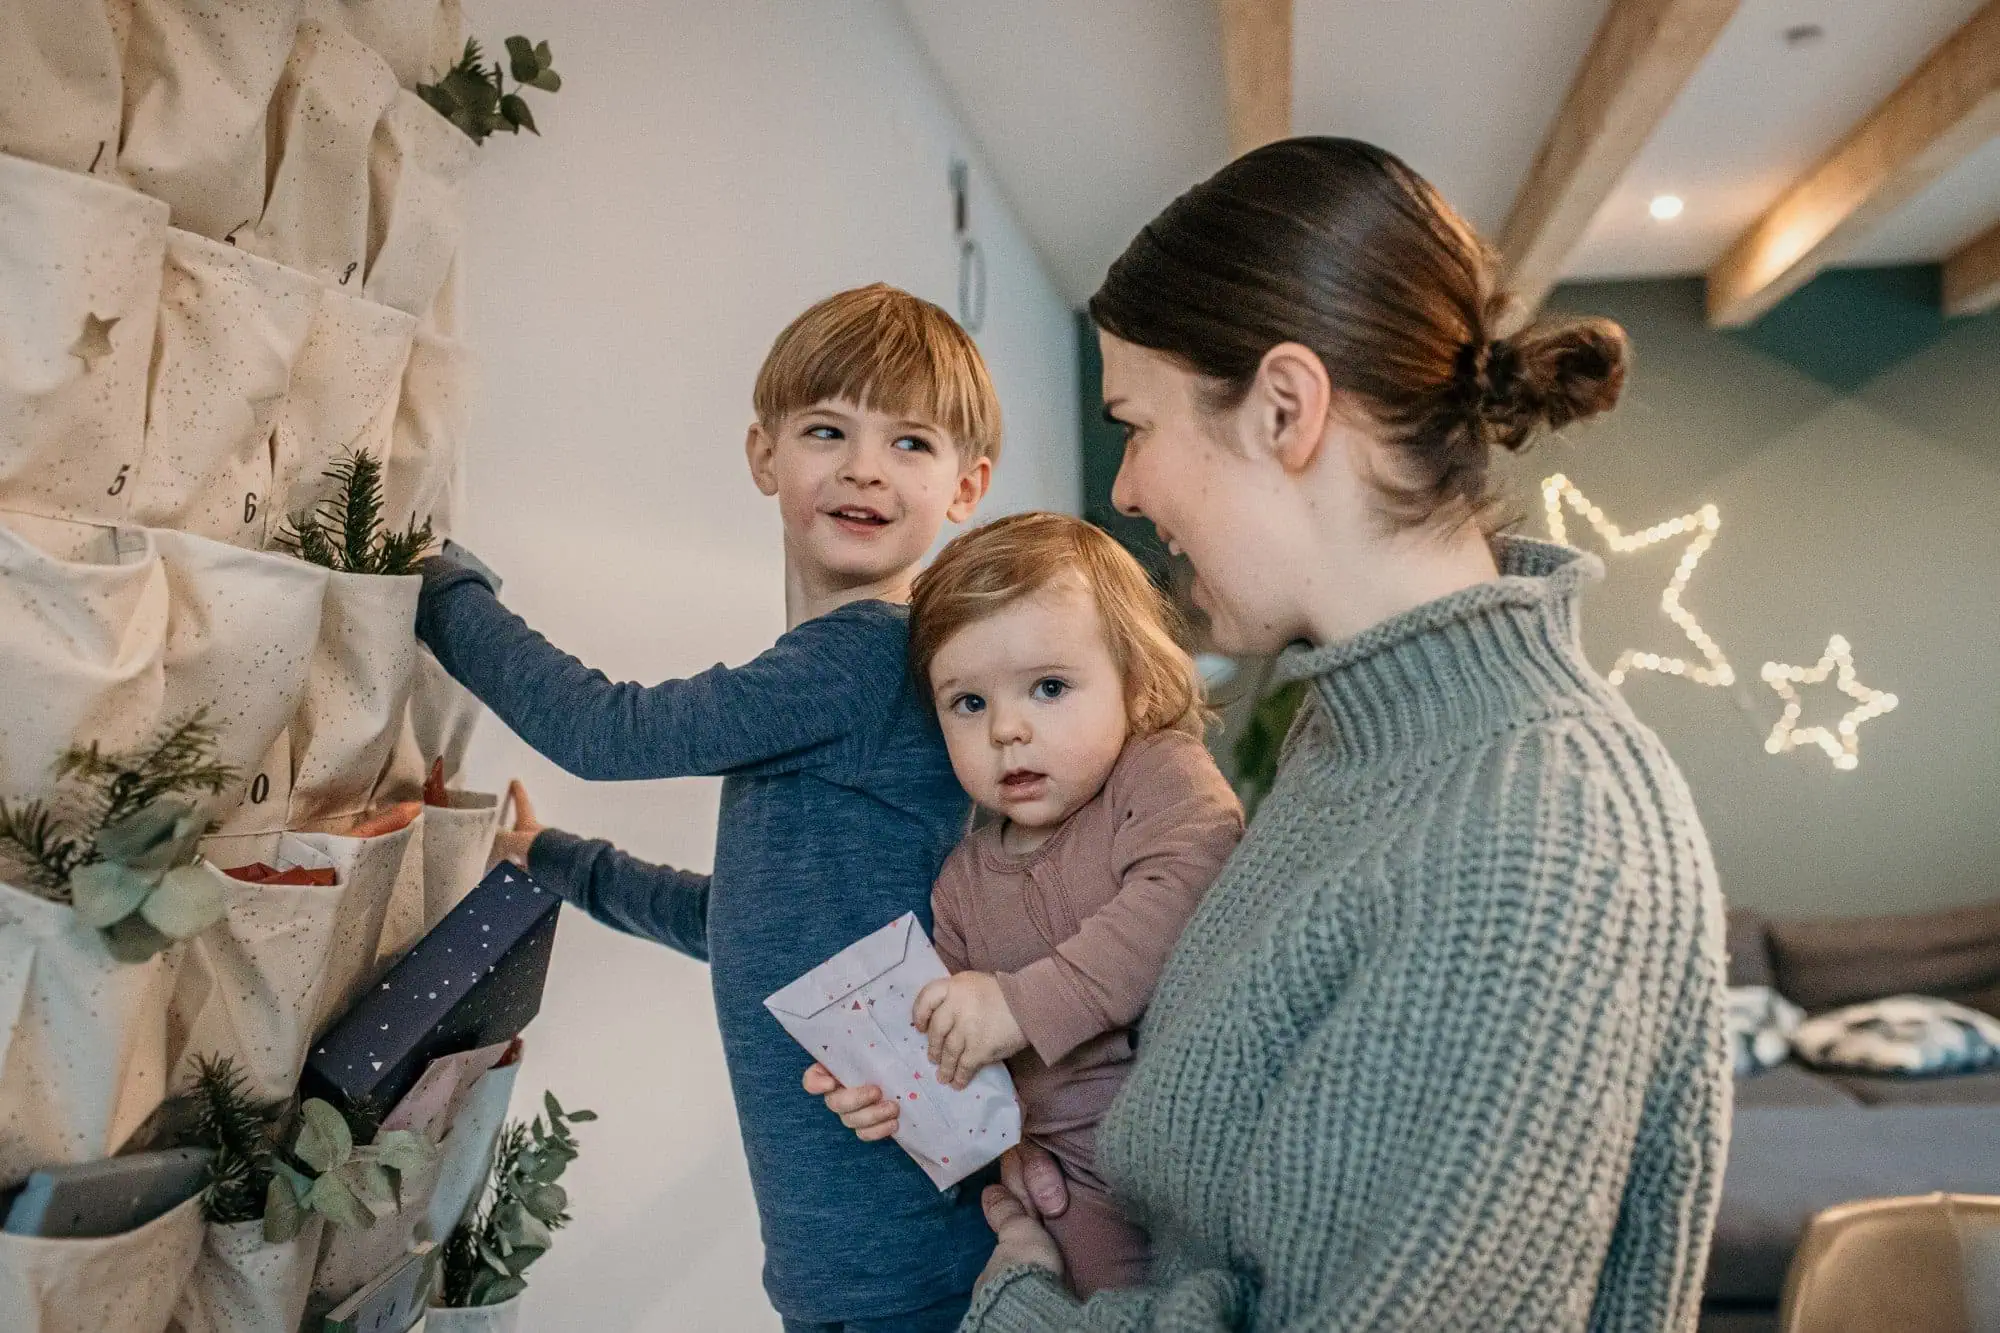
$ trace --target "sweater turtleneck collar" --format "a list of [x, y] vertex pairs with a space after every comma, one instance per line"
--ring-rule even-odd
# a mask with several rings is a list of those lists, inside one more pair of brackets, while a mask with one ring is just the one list
[[1342, 767], [1385, 759], [1441, 741], [1498, 730], [1561, 709], [1563, 701], [1609, 691], [1583, 656], [1578, 637], [1577, 603], [1583, 584], [1602, 578], [1604, 566], [1595, 556], [1571, 548], [1518, 537], [1498, 537], [1493, 546], [1500, 577], [1451, 594], [1392, 617], [1347, 640], [1321, 646], [1295, 645], [1281, 653], [1274, 678], [1280, 682], [1312, 679], [1333, 725]]

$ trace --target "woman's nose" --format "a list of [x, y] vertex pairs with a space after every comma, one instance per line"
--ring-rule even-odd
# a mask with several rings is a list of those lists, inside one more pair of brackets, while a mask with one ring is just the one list
[[1132, 479], [1132, 469], [1129, 451], [1122, 460], [1111, 490], [1112, 505], [1119, 513], [1128, 517], [1143, 517]]

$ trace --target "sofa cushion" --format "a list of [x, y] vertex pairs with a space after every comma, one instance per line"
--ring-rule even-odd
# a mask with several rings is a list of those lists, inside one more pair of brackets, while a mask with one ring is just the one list
[[1850, 1073], [1816, 1073], [1808, 1075], [1826, 1083], [1870, 1106], [1888, 1108], [1913, 1105], [2000, 1106], [2000, 1069], [1937, 1077], [1918, 1078]]
[[1901, 995], [1849, 1006], [1803, 1022], [1790, 1036], [1800, 1060], [1817, 1070], [1828, 1071], [1934, 1076], [1970, 1073], [2000, 1064], [2000, 1020], [1965, 1006], [1932, 997]]
[[1727, 1018], [1732, 1050], [1733, 1072], [1741, 1079], [1775, 1067], [1789, 1059], [1792, 1053], [1792, 1037], [1804, 1018], [1801, 1011], [1769, 986], [1731, 986], [1728, 990]]
[[1760, 914], [1749, 910], [1731, 908], [1726, 915], [1727, 984], [1732, 987], [1765, 986], [1776, 986], [1768, 933], [1769, 920]]
[[1770, 920], [1767, 933], [1777, 989], [1811, 1014], [1899, 993], [1947, 998], [2000, 1017], [2000, 902], [1925, 914], [1818, 920]]
[[1795, 1108], [1744, 1106], [1735, 1117], [1721, 1203], [1710, 1258], [1707, 1295], [1721, 1301], [1776, 1301], [1780, 1296], [1786, 1269], [1811, 1217], [1826, 1207], [1861, 1199], [1921, 1194], [1937, 1190], [2000, 1195], [2000, 1114], [1990, 1107], [1935, 1106]]

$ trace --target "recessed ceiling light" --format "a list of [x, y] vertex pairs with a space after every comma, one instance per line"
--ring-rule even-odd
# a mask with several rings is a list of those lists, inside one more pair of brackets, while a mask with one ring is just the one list
[[1679, 196], [1672, 194], [1659, 194], [1652, 199], [1649, 206], [1650, 216], [1659, 221], [1669, 221], [1679, 216], [1683, 212], [1684, 202]]

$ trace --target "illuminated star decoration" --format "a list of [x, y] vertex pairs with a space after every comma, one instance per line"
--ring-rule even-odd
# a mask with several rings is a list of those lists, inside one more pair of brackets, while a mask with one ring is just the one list
[[1720, 526], [1719, 512], [1713, 504], [1630, 535], [1623, 532], [1565, 476], [1557, 473], [1542, 482], [1549, 533], [1556, 542], [1567, 542], [1563, 505], [1584, 518], [1613, 554], [1629, 554], [1690, 533], [1694, 534], [1660, 599], [1661, 610], [1681, 631], [1703, 659], [1703, 665], [1630, 648], [1621, 651], [1606, 679], [1612, 686], [1620, 686], [1630, 671], [1648, 671], [1683, 677], [1708, 686], [1727, 687], [1735, 682], [1735, 672], [1720, 648], [1682, 604], [1681, 597], [1700, 560], [1712, 544]]
[[113, 349], [109, 335], [121, 317], [101, 318], [87, 311], [82, 330], [68, 350], [69, 354], [83, 361], [87, 372], [94, 369], [96, 358], [111, 356]]
[[[1830, 638], [1820, 661], [1810, 669], [1767, 661], [1762, 668], [1762, 679], [1784, 700], [1784, 711], [1764, 745], [1769, 754], [1781, 754], [1805, 744], [1818, 744], [1838, 770], [1852, 770], [1858, 765], [1856, 732], [1861, 723], [1897, 708], [1897, 696], [1858, 683], [1848, 642], [1836, 634]], [[1832, 732], [1823, 726], [1799, 729], [1796, 725], [1803, 709], [1795, 685], [1824, 683], [1837, 670], [1837, 688], [1858, 705], [1841, 718]]]

